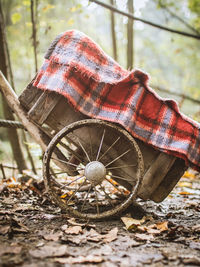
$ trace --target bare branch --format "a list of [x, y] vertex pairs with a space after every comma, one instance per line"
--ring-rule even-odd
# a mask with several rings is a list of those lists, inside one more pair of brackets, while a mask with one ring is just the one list
[[200, 104], [200, 100], [198, 99], [193, 98], [190, 96], [183, 94], [171, 91], [162, 87], [154, 85], [151, 85], [151, 87], [159, 91], [164, 92], [171, 95], [175, 95], [180, 97], [184, 99], [186, 99], [195, 103]]
[[150, 21], [146, 20], [136, 17], [131, 14], [118, 9], [112, 6], [97, 0], [90, 0], [88, 1], [93, 2], [104, 7], [122, 15], [126, 16], [134, 20], [139, 21], [146, 24], [163, 30], [174, 33], [188, 37], [200, 40], [200, 35], [196, 35], [192, 34], [182, 31], [177, 30], [167, 27], [154, 23]]
[[182, 23], [189, 29], [191, 30], [198, 35], [200, 35], [200, 32], [197, 30], [192, 26], [188, 23], [175, 13], [172, 11], [166, 6], [162, 4], [160, 4], [160, 7], [168, 12], [171, 16], [175, 18]]

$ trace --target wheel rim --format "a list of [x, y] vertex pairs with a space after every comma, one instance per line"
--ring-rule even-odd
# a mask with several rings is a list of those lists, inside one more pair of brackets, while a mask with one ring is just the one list
[[[100, 219], [112, 216], [127, 208], [128, 206], [136, 196], [143, 176], [144, 168], [143, 160], [141, 152], [134, 138], [126, 131], [117, 125], [96, 119], [89, 119], [76, 122], [69, 125], [62, 129], [51, 141], [45, 153], [43, 163], [43, 174], [46, 186], [54, 201], [59, 205], [61, 209], [70, 214], [80, 218], [91, 219]], [[135, 182], [130, 185], [130, 179]], [[131, 177], [133, 171], [135, 177]], [[130, 159], [134, 157], [134, 162]], [[55, 156], [58, 149], [59, 153]], [[63, 164], [66, 166], [57, 166]]]

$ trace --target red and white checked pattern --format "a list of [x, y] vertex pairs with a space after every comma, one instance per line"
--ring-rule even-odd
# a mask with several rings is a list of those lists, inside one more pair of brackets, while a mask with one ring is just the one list
[[33, 81], [33, 85], [39, 89], [46, 90], [55, 91], [66, 97], [73, 106], [76, 109], [90, 117], [118, 123], [127, 129], [132, 135], [159, 150], [184, 159], [186, 163], [200, 172], [200, 124], [190, 119], [179, 112], [176, 102], [159, 97], [147, 84], [148, 78], [147, 74], [139, 70], [134, 70], [130, 72], [124, 69], [104, 52], [97, 44], [84, 34], [78, 31], [72, 30], [59, 35], [54, 41], [45, 56], [44, 64]]

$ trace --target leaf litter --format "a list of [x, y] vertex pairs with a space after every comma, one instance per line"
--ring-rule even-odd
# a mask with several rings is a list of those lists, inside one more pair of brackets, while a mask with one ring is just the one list
[[45, 191], [43, 182], [32, 177], [27, 176], [19, 181], [13, 178], [6, 182], [0, 183], [0, 266], [13, 266], [17, 265], [22, 266], [68, 266], [75, 265], [116, 266], [189, 266], [187, 265], [200, 266], [200, 260], [199, 256], [200, 246], [200, 209], [199, 205], [200, 195], [200, 177], [194, 173], [186, 172], [184, 176], [173, 191], [166, 200], [161, 203], [157, 204], [151, 201], [146, 201], [138, 200], [138, 202], [147, 214], [142, 214], [139, 219], [134, 216], [134, 209], [115, 218], [98, 222], [84, 221], [69, 217], [62, 213], [59, 208], [49, 201]]

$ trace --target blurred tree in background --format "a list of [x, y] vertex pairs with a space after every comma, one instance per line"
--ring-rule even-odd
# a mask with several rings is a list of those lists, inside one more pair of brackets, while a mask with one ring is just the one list
[[[195, 39], [172, 33], [150, 26], [138, 21], [131, 22], [127, 17], [120, 15], [87, 0], [62, 0], [58, 1], [54, 0], [0, 0], [2, 4], [5, 19], [6, 29], [14, 80], [17, 93], [19, 95], [34, 76], [37, 68], [41, 66], [45, 52], [54, 38], [60, 33], [70, 29], [76, 29], [82, 31], [96, 41], [106, 53], [113, 57], [125, 68], [133, 66], [149, 73], [151, 77], [150, 83], [154, 89], [160, 87], [182, 95], [188, 95], [193, 98], [200, 99], [200, 89], [199, 91], [200, 77], [199, 73], [200, 65], [200, 40]], [[128, 12], [134, 11], [134, 15], [161, 25], [195, 34], [200, 35], [200, 0], [182, 0], [178, 1], [166, 0], [103, 0], [101, 1], [115, 6], [119, 9]], [[181, 105], [181, 111], [200, 122], [200, 105], [176, 95], [174, 96], [165, 92], [158, 92], [161, 96], [176, 99]], [[0, 129], [0, 138], [5, 142], [7, 139], [4, 129]], [[2, 106], [0, 109], [0, 117], [3, 118]]]

